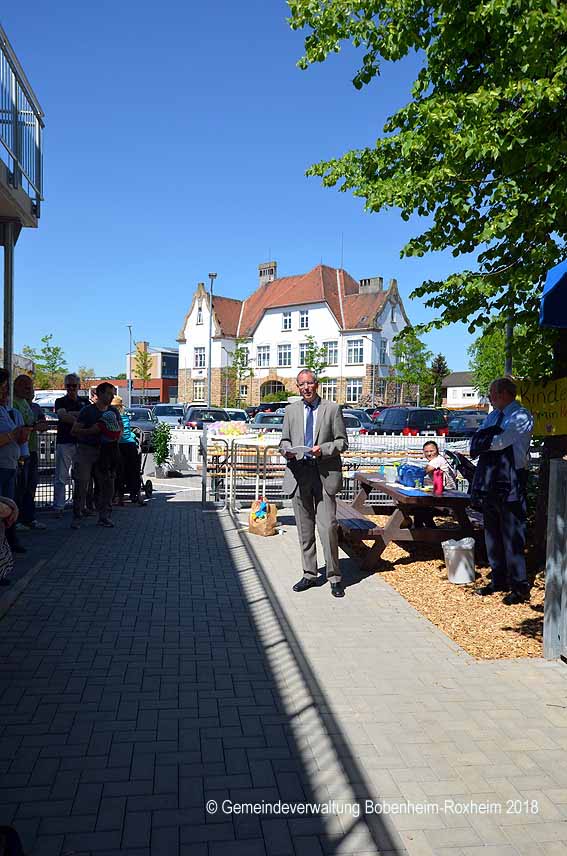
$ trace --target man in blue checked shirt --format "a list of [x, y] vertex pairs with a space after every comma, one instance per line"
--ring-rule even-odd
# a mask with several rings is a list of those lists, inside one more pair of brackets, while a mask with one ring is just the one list
[[[497, 490], [488, 490], [482, 500], [486, 549], [492, 573], [490, 584], [478, 590], [477, 594], [484, 596], [499, 592], [509, 592], [502, 601], [509, 605], [529, 600], [530, 587], [527, 577], [524, 553], [526, 537], [526, 488], [528, 472], [529, 450], [534, 423], [532, 414], [516, 401], [516, 385], [510, 378], [499, 378], [490, 385], [489, 398], [494, 409], [480, 427], [499, 426], [501, 430], [492, 440], [489, 453], [500, 452], [508, 459], [513, 485], [508, 496], [501, 495]], [[480, 469], [483, 462], [483, 453], [478, 464]]]

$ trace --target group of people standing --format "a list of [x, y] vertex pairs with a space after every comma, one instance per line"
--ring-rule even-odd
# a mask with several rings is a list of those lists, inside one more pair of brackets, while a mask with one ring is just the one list
[[70, 374], [65, 377], [66, 394], [55, 401], [55, 411], [58, 418], [57, 440], [55, 466], [54, 509], [60, 517], [64, 512], [66, 486], [71, 474], [74, 481], [72, 529], [79, 529], [83, 518], [91, 514], [95, 505], [98, 511], [98, 525], [112, 529], [112, 509], [114, 500], [123, 505], [125, 490], [129, 493], [132, 502], [138, 502], [140, 483], [139, 459], [137, 442], [121, 397], [115, 395], [115, 388], [110, 382], [103, 382], [95, 388], [92, 401], [87, 404], [79, 397], [80, 379], [76, 374]]
[[[66, 394], [55, 401], [57, 428], [53, 509], [59, 518], [64, 514], [67, 484], [73, 479], [73, 512], [71, 528], [79, 529], [83, 518], [98, 510], [98, 525], [107, 528], [114, 527], [111, 518], [113, 503], [123, 504], [126, 490], [134, 503], [139, 501], [140, 477], [138, 445], [121, 398], [116, 395], [112, 383], [104, 382], [94, 388], [90, 402], [79, 396], [81, 382], [77, 374], [71, 373], [64, 378]], [[36, 519], [35, 495], [38, 483], [38, 436], [53, 425], [33, 400], [35, 392], [32, 378], [25, 374], [18, 375], [13, 382], [13, 405], [9, 406], [10, 378], [6, 369], [0, 369], [0, 522], [0, 584], [9, 584], [14, 554], [27, 552], [17, 534], [23, 530], [44, 530], [47, 526]]]

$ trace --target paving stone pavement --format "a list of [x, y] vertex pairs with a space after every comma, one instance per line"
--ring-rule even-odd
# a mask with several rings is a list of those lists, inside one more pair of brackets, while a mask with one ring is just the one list
[[[332, 599], [326, 586], [297, 596], [290, 588], [299, 575], [299, 556], [294, 527], [285, 525], [286, 534], [268, 539], [248, 537], [226, 512], [203, 512], [194, 492], [172, 484], [143, 509], [116, 509], [114, 530], [101, 530], [90, 521], [61, 544], [0, 621], [0, 823], [15, 824], [33, 856], [68, 854], [220, 856], [301, 856], [309, 854], [557, 854], [567, 852], [567, 671], [564, 665], [539, 661], [476, 663], [417, 613], [381, 580], [373, 576], [350, 586], [342, 602]], [[462, 814], [464, 807], [492, 803], [501, 809], [485, 815]], [[255, 803], [262, 813], [236, 814], [241, 803]], [[351, 583], [358, 582], [349, 559], [342, 559]], [[377, 814], [386, 808], [405, 807], [405, 814]], [[320, 810], [305, 815], [301, 806], [316, 802]], [[364, 817], [359, 807], [375, 808]]]

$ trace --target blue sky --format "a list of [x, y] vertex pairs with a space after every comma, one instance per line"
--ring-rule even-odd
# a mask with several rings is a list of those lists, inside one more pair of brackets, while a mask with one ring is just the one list
[[[304, 177], [309, 164], [373, 142], [388, 115], [406, 101], [418, 61], [387, 67], [376, 84], [358, 93], [350, 83], [357, 59], [350, 49], [303, 73], [296, 68], [304, 37], [287, 26], [288, 7], [283, 0], [219, 0], [207, 3], [176, 0], [81, 3], [53, 0], [48, 4], [5, 8], [1, 21], [46, 114], [44, 156], [45, 198], [39, 230], [22, 232], [16, 251], [15, 347], [36, 346], [47, 332], [64, 349], [70, 369], [86, 364], [100, 375], [124, 371], [130, 322], [135, 339], [145, 339], [156, 345], [174, 345], [196, 283], [216, 270], [218, 293], [242, 299], [257, 285], [257, 264], [274, 257], [280, 276], [306, 272], [321, 261], [334, 266], [340, 264], [342, 235], [344, 266], [355, 278], [377, 275], [397, 279], [410, 320], [417, 323], [433, 316], [417, 301], [408, 301], [409, 292], [424, 279], [443, 277], [456, 266], [449, 254], [400, 261], [399, 250], [415, 229], [394, 212], [366, 215], [360, 200], [322, 187], [318, 179]], [[471, 341], [462, 325], [425, 336], [432, 351], [445, 353], [452, 371], [467, 368], [466, 346]]]

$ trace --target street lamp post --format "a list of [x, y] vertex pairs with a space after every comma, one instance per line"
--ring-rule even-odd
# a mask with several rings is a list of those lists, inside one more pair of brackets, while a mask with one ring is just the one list
[[208, 406], [211, 406], [212, 388], [212, 341], [213, 319], [213, 289], [214, 281], [217, 277], [217, 273], [209, 273], [210, 286], [209, 325], [208, 365], [207, 367], [208, 389]]
[[132, 325], [128, 324], [127, 326], [129, 330], [129, 343], [128, 366], [128, 377], [127, 381], [128, 395], [128, 408], [130, 409], [132, 404], [131, 400], [132, 394], [132, 331]]

